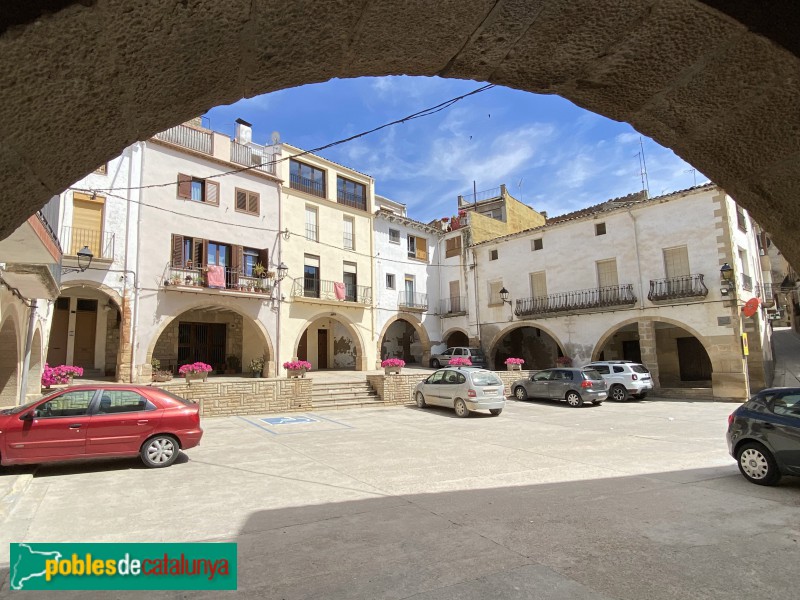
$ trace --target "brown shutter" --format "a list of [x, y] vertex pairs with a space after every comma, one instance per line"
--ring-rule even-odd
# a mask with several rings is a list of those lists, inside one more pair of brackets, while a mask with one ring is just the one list
[[239, 245], [232, 245], [231, 259], [232, 263], [231, 266], [234, 271], [239, 273], [243, 272], [242, 268], [243, 264], [243, 247]]
[[416, 259], [423, 260], [427, 261], [427, 239], [418, 237], [416, 237]]
[[236, 209], [240, 211], [247, 211], [247, 192], [237, 189], [236, 192]]
[[203, 265], [208, 265], [208, 254], [209, 256], [208, 247], [208, 240], [204, 239], [200, 240], [201, 254], [201, 260]]
[[259, 194], [250, 192], [252, 193], [248, 193], [247, 210], [252, 213], [258, 215], [259, 213]]
[[195, 268], [199, 268], [204, 266], [204, 259], [203, 246], [204, 240], [198, 238], [194, 238], [193, 243], [192, 254], [192, 258]]
[[177, 197], [183, 199], [191, 199], [191, 187], [192, 177], [184, 174], [178, 173], [178, 188]]
[[269, 266], [268, 249], [264, 248], [264, 249], [259, 250], [258, 262], [262, 264], [267, 271], [270, 271]]
[[178, 234], [172, 234], [172, 267], [180, 267], [184, 265], [183, 249], [184, 237]]
[[205, 183], [205, 203], [212, 205], [219, 205], [219, 183], [214, 181], [206, 180]]

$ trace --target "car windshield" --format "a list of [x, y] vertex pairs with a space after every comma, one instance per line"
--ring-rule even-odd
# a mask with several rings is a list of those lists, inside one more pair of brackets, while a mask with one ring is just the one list
[[586, 380], [602, 380], [602, 377], [598, 371], [594, 369], [587, 369], [582, 371], [583, 378]]
[[485, 372], [476, 372], [472, 373], [472, 383], [476, 386], [502, 385], [502, 380], [495, 374], [491, 372], [487, 371]]
[[482, 350], [478, 349], [470, 349], [470, 355], [478, 359], [483, 359], [484, 357]]
[[46, 396], [42, 396], [41, 398], [13, 408], [0, 411], [0, 414], [18, 414], [26, 410], [31, 407]]
[[649, 373], [648, 369], [642, 365], [638, 364], [633, 364], [635, 365], [631, 365], [631, 368], [634, 372], [639, 373]]

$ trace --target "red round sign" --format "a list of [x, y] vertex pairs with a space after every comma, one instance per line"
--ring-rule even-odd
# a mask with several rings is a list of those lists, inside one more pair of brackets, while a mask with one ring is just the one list
[[742, 310], [743, 315], [747, 317], [751, 317], [757, 312], [760, 302], [758, 298], [752, 298], [746, 302]]

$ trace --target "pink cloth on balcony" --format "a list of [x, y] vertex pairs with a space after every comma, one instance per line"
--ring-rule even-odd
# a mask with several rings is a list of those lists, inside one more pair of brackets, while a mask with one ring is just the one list
[[344, 300], [346, 295], [345, 284], [342, 282], [334, 282], [333, 286], [334, 288], [335, 297], [339, 300]]
[[208, 287], [221, 288], [226, 288], [225, 279], [225, 269], [223, 266], [215, 265], [209, 265], [207, 273], [207, 283]]

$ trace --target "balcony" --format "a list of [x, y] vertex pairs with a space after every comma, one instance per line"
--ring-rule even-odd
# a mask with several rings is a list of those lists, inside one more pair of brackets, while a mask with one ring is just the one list
[[70, 256], [77, 256], [77, 252], [81, 250], [84, 246], [88, 246], [94, 256], [94, 260], [113, 260], [114, 256], [114, 250], [115, 234], [112, 232], [102, 232], [98, 230], [77, 228], [66, 226], [62, 228], [62, 234], [61, 238], [65, 249], [65, 253]]
[[440, 302], [440, 315], [442, 318], [458, 316], [462, 316], [467, 314], [467, 304], [465, 296], [456, 296], [442, 299]]
[[324, 181], [316, 181], [308, 179], [296, 174], [290, 174], [290, 187], [297, 190], [322, 198], [326, 197]]
[[528, 298], [516, 300], [514, 314], [518, 317], [541, 317], [556, 316], [566, 313], [624, 308], [634, 305], [637, 299], [634, 293], [632, 283], [614, 286], [557, 293], [535, 298]]
[[276, 175], [276, 155], [263, 149], [253, 147], [233, 141], [231, 143], [231, 162], [245, 166], [254, 167], [255, 170], [273, 175]]
[[337, 202], [363, 211], [367, 211], [366, 199], [362, 196], [340, 190], [337, 192]]
[[428, 311], [428, 295], [426, 294], [403, 291], [398, 293], [398, 307], [402, 309], [416, 311]]
[[163, 285], [164, 289], [187, 292], [216, 293], [241, 297], [253, 297], [268, 298], [272, 296], [273, 286], [273, 279], [242, 275], [241, 270], [228, 267], [224, 268], [224, 275], [219, 282], [209, 282], [208, 265], [203, 265], [198, 267], [188, 266], [175, 266], [168, 264], [165, 270]]
[[312, 278], [298, 278], [293, 281], [292, 296], [298, 300], [328, 304], [333, 303], [337, 304], [348, 303], [363, 305], [368, 305], [372, 303], [372, 291], [371, 287], [357, 285]]
[[708, 290], [704, 283], [704, 274], [693, 274], [678, 277], [650, 280], [650, 290], [648, 294], [648, 299], [653, 302], [694, 298], [703, 298], [707, 296]]
[[199, 130], [185, 125], [178, 125], [153, 136], [157, 139], [189, 149], [209, 155], [213, 155], [213, 136], [212, 132]]
[[740, 273], [741, 282], [741, 286], [743, 290], [751, 292], [753, 291], [753, 282], [752, 277], [744, 273]]

